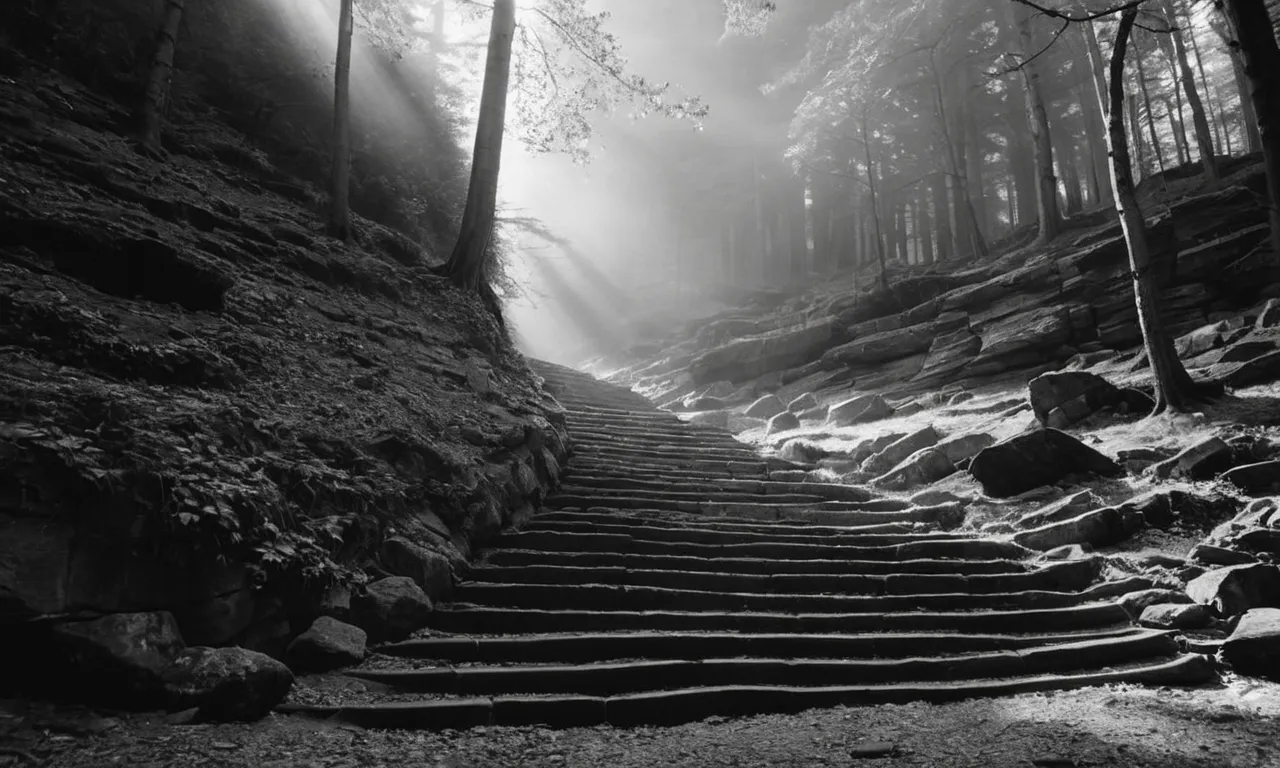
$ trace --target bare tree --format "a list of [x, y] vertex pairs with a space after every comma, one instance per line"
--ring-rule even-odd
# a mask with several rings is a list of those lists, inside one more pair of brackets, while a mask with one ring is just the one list
[[328, 230], [331, 235], [345, 241], [349, 239], [351, 234], [349, 196], [351, 155], [350, 122], [350, 80], [352, 41], [354, 29], [353, 0], [341, 0], [336, 61], [332, 163], [330, 182], [330, 204]]
[[149, 68], [141, 113], [141, 128], [140, 145], [143, 150], [154, 155], [162, 155], [162, 142], [161, 138], [163, 121], [169, 105], [175, 50], [186, 0], [165, 0], [164, 12], [156, 34], [154, 50]]

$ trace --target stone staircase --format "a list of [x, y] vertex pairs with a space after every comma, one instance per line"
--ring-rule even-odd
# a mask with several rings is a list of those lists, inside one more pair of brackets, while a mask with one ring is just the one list
[[537, 363], [537, 369], [566, 408], [573, 445], [567, 483], [522, 529], [504, 535], [434, 615], [432, 635], [380, 648], [392, 658], [350, 673], [384, 692], [372, 704], [293, 708], [370, 727], [427, 728], [543, 724], [554, 726], [674, 724], [708, 717], [793, 712], [816, 707], [949, 700], [1115, 683], [1194, 684], [1214, 675], [1207, 657], [1179, 654], [1175, 634], [1135, 628], [1113, 598], [1140, 585], [1101, 582], [1096, 560], [1031, 565], [1026, 551], [1013, 543], [952, 532], [964, 513], [952, 504], [922, 507], [855, 487], [777, 480], [795, 474], [716, 429], [684, 423], [632, 393], [563, 368]]

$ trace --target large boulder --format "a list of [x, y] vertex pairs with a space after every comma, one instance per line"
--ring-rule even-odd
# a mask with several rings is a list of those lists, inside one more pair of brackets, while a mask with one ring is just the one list
[[761, 397], [750, 405], [744, 412], [744, 415], [752, 418], [765, 419], [769, 419], [778, 414], [787, 410], [787, 407], [775, 393]]
[[380, 548], [380, 559], [383, 566], [388, 572], [398, 576], [408, 577], [418, 584], [433, 602], [451, 595], [453, 582], [452, 571], [449, 560], [445, 555], [400, 537], [392, 537], [385, 540]]
[[971, 462], [969, 472], [981, 483], [986, 494], [995, 497], [1011, 497], [1042, 486], [1052, 484], [1070, 475], [1087, 473], [1113, 477], [1123, 474], [1121, 467], [1114, 461], [1066, 433], [1046, 428], [1020, 434], [982, 450]]
[[1186, 589], [1188, 595], [1198, 603], [1210, 606], [1225, 616], [1239, 615], [1254, 608], [1269, 607], [1280, 607], [1280, 567], [1258, 563], [1226, 567], [1210, 571], [1189, 582]]
[[831, 406], [828, 415], [828, 423], [834, 426], [847, 426], [879, 420], [887, 418], [893, 414], [893, 410], [880, 395], [863, 395]]
[[431, 600], [411, 577], [392, 576], [376, 581], [366, 586], [364, 592], [353, 597], [351, 613], [353, 623], [365, 630], [373, 640], [399, 640], [426, 626], [433, 607]]
[[956, 472], [956, 467], [942, 451], [936, 448], [925, 448], [910, 456], [888, 472], [872, 480], [872, 486], [886, 490], [907, 490], [938, 481]]
[[1248, 611], [1241, 617], [1235, 629], [1222, 645], [1221, 654], [1237, 674], [1255, 676], [1280, 681], [1280, 608], [1257, 608]]
[[861, 469], [873, 475], [879, 475], [889, 471], [920, 450], [935, 445], [939, 442], [940, 437], [934, 428], [930, 425], [908, 435], [892, 443], [867, 459]]
[[1029, 382], [1029, 399], [1036, 418], [1042, 424], [1060, 429], [1085, 419], [1104, 408], [1124, 406], [1128, 410], [1149, 410], [1153, 404], [1150, 398], [1138, 391], [1120, 389], [1096, 374], [1080, 371], [1066, 371], [1042, 374]]
[[176, 709], [198, 708], [198, 716], [201, 720], [219, 722], [256, 720], [268, 714], [288, 693], [293, 683], [293, 674], [284, 664], [264, 654], [236, 647], [222, 648], [196, 647], [185, 650], [165, 672], [166, 685], [172, 707]]
[[87, 698], [100, 699], [122, 707], [152, 707], [164, 703], [165, 673], [186, 647], [174, 617], [168, 612], [114, 614], [90, 620], [61, 623], [52, 629], [52, 640], [59, 657], [69, 662], [61, 671], [74, 678], [81, 693], [89, 694]]
[[834, 331], [834, 321], [828, 317], [814, 323], [757, 335], [740, 338], [706, 352], [693, 360], [689, 368], [694, 384], [705, 384], [722, 380], [738, 383], [745, 382], [767, 373], [791, 368], [818, 359], [830, 344]]
[[321, 616], [315, 620], [307, 630], [292, 641], [287, 649], [287, 657], [291, 666], [296, 670], [310, 672], [323, 672], [360, 663], [363, 659], [366, 651], [367, 633], [362, 629], [327, 616]]

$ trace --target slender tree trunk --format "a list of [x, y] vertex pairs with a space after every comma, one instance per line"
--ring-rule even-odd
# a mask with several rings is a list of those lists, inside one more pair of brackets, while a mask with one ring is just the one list
[[1032, 135], [1037, 177], [1037, 211], [1039, 219], [1038, 241], [1044, 243], [1056, 237], [1061, 230], [1061, 215], [1058, 204], [1057, 178], [1054, 171], [1052, 142], [1046, 109], [1040, 85], [1039, 64], [1030, 58], [1036, 50], [1030, 24], [1030, 9], [1020, 4], [1015, 4], [1010, 8], [1018, 33], [1021, 52], [1018, 62], [1024, 85], [1028, 124]]
[[1152, 415], [1168, 410], [1183, 411], [1205, 394], [1188, 374], [1177, 356], [1173, 341], [1163, 323], [1159, 291], [1152, 273], [1152, 260], [1143, 213], [1139, 207], [1131, 169], [1124, 119], [1124, 63], [1128, 41], [1138, 14], [1137, 6], [1122, 12], [1111, 61], [1108, 112], [1108, 136], [1112, 165], [1112, 182], [1115, 189], [1118, 211], [1130, 258], [1130, 267], [1135, 289], [1135, 299], [1147, 354], [1155, 380], [1156, 404]]
[[497, 192], [509, 85], [511, 56], [515, 27], [515, 0], [494, 0], [493, 13], [469, 190], [460, 233], [446, 268], [451, 280], [460, 287], [478, 291], [485, 282], [488, 252], [496, 215]]
[[[1163, 104], [1167, 112], [1179, 167], [1190, 162], [1190, 148], [1183, 116], [1184, 106], [1182, 91], [1179, 87], [1179, 77], [1178, 63], [1172, 40], [1174, 32], [1167, 34], [1159, 34], [1155, 35], [1161, 53], [1168, 68], [1173, 86], [1172, 90], [1174, 102], [1171, 102], [1167, 95], [1161, 94], [1158, 100]], [[1166, 14], [1166, 23], [1171, 30], [1176, 27], [1176, 18], [1171, 14]]]
[[1262, 149], [1268, 184], [1272, 243], [1275, 258], [1280, 264], [1280, 53], [1272, 21], [1263, 0], [1225, 0], [1224, 8], [1236, 32], [1240, 54], [1250, 86], [1250, 97], [1257, 120], [1257, 128]]
[[[948, 162], [952, 178], [954, 182], [953, 191], [956, 195], [955, 206], [957, 212], [963, 211], [964, 230], [978, 258], [985, 259], [989, 254], [989, 249], [978, 222], [972, 198], [965, 176], [965, 167], [957, 148], [957, 142], [952, 139], [951, 128], [945, 101], [942, 78], [937, 65], [935, 49], [930, 49], [930, 67], [934, 85], [935, 107], [941, 128]], [[952, 222], [953, 235], [959, 238], [961, 231], [958, 220]], [[964, 247], [957, 238], [957, 253]]]
[[940, 175], [934, 178], [932, 186], [934, 217], [934, 236], [936, 260], [940, 262], [950, 258], [951, 236], [949, 223], [951, 214], [948, 199], [945, 175]]
[[787, 185], [787, 210], [789, 235], [791, 243], [792, 263], [792, 276], [801, 279], [807, 277], [809, 268], [808, 240], [806, 226], [805, 187], [802, 179], [796, 179]]
[[169, 107], [175, 50], [186, 0], [166, 0], [162, 20], [155, 35], [155, 48], [148, 72], [141, 113], [141, 126], [140, 145], [145, 151], [158, 155], [162, 152], [162, 128], [164, 119]]
[[[1222, 132], [1226, 124], [1220, 124], [1220, 107], [1214, 107], [1214, 93], [1209, 84], [1205, 71], [1202, 54], [1195, 31], [1195, 24], [1188, 23], [1186, 30], [1187, 38], [1191, 43], [1192, 52], [1201, 87], [1204, 94], [1204, 100], [1210, 123], [1214, 129], [1215, 146], [1226, 147], [1226, 153], [1229, 157], [1231, 153], [1228, 144], [1224, 142]], [[1189, 21], [1191, 16], [1190, 11], [1184, 7], [1184, 13]]]
[[1136, 34], [1133, 39], [1134, 59], [1137, 66], [1137, 75], [1146, 115], [1146, 121], [1158, 168], [1161, 174], [1166, 171], [1166, 165], [1155, 122], [1154, 111], [1142, 52]]
[[1085, 169], [1091, 205], [1102, 205], [1108, 203], [1110, 186], [1106, 179], [1106, 172], [1105, 127], [1098, 111], [1098, 101], [1090, 83], [1076, 89], [1073, 94], [1080, 106], [1084, 124], [1085, 143], [1081, 150], [1086, 152], [1088, 162]]
[[884, 239], [882, 231], [877, 194], [876, 172], [871, 149], [867, 120], [864, 114], [861, 123], [861, 133], [868, 178], [868, 183], [871, 206], [871, 214], [874, 224], [875, 249], [879, 267], [879, 281], [882, 288], [888, 290], [887, 270]]
[[1035, 162], [1033, 152], [1027, 138], [1027, 128], [1025, 120], [1009, 119], [1009, 143], [1008, 147], [1010, 170], [1017, 191], [1016, 226], [1026, 225], [1036, 220], [1035, 189], [1036, 183]]
[[[984, 239], [990, 237], [989, 214], [987, 209], [983, 169], [984, 165], [983, 138], [979, 130], [973, 106], [963, 99], [959, 106], [958, 118], [963, 127], [963, 139], [966, 186], [970, 194], [978, 227]], [[961, 80], [963, 92], [971, 93], [969, 80], [967, 74]]]
[[330, 179], [330, 206], [328, 227], [329, 235], [345, 241], [351, 236], [349, 198], [351, 156], [350, 119], [350, 75], [354, 24], [353, 17], [353, 0], [341, 0], [339, 20], [337, 54], [336, 58], [332, 164]]
[[930, 202], [929, 185], [926, 183], [921, 185], [917, 209], [917, 218], [915, 222], [916, 230], [919, 236], [921, 263], [925, 265], [931, 265], [934, 261], [934, 249], [932, 239], [932, 218], [929, 210]]
[[1250, 153], [1260, 151], [1262, 146], [1257, 117], [1251, 95], [1251, 86], [1240, 45], [1236, 41], [1237, 34], [1228, 25], [1234, 26], [1232, 11], [1224, 5], [1226, 24], [1219, 20], [1215, 23], [1211, 23], [1211, 27], [1219, 37], [1232, 63], [1232, 70], [1239, 102], [1241, 106], [1241, 117], [1246, 143], [1246, 151]]
[[[1182, 33], [1176, 29], [1171, 36], [1181, 78], [1182, 89], [1192, 113], [1198, 150], [1206, 179], [1211, 187], [1217, 187], [1219, 183], [1219, 175], [1216, 159], [1216, 152], [1208, 119], [1196, 85], [1194, 72], [1190, 64]], [[1165, 0], [1165, 13], [1171, 25], [1176, 25], [1177, 17], [1172, 0]]]

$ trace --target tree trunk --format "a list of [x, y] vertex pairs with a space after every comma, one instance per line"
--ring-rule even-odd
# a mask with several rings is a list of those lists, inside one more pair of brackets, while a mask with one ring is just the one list
[[351, 236], [349, 198], [351, 153], [350, 124], [350, 73], [354, 24], [353, 17], [353, 0], [341, 0], [336, 61], [332, 161], [330, 180], [330, 205], [328, 229], [330, 235], [345, 241]]
[[[986, 204], [985, 183], [983, 176], [984, 161], [982, 136], [978, 129], [973, 107], [967, 99], [961, 101], [958, 118], [963, 127], [963, 138], [966, 186], [973, 204], [978, 228], [984, 239], [988, 238], [990, 233], [989, 223], [990, 219]], [[967, 76], [961, 79], [963, 93], [970, 93], [970, 85]]]
[[1257, 128], [1263, 154], [1268, 184], [1272, 243], [1275, 258], [1280, 264], [1280, 51], [1270, 17], [1263, 0], [1225, 0], [1224, 8], [1236, 31], [1240, 53], [1249, 82], [1252, 105], [1257, 118]]
[[985, 259], [989, 254], [989, 248], [979, 226], [972, 198], [965, 177], [965, 167], [957, 149], [957, 142], [952, 139], [945, 98], [942, 78], [937, 65], [935, 49], [930, 49], [930, 67], [934, 86], [935, 108], [941, 128], [946, 157], [953, 182], [957, 219], [952, 224], [953, 235], [956, 239], [956, 253], [962, 253], [965, 245], [961, 243], [961, 221], [963, 221], [964, 233], [978, 258]]
[[884, 241], [877, 197], [876, 173], [870, 143], [870, 138], [865, 114], [861, 122], [861, 133], [868, 178], [871, 206], [871, 213], [874, 223], [875, 249], [879, 267], [879, 281], [882, 288], [888, 291], [887, 270]]
[[1137, 66], [1137, 77], [1146, 113], [1146, 121], [1158, 169], [1163, 174], [1166, 170], [1166, 165], [1155, 122], [1153, 106], [1143, 58], [1143, 52], [1138, 43], [1138, 39], [1135, 35], [1133, 41], [1134, 59]]
[[940, 262], [950, 258], [951, 236], [949, 223], [950, 219], [950, 213], [945, 176], [940, 174], [934, 180], [932, 185], [935, 233], [934, 239], [936, 260]]
[[[1187, 38], [1191, 43], [1192, 52], [1200, 82], [1200, 86], [1204, 93], [1204, 100], [1210, 123], [1213, 127], [1215, 140], [1215, 146], [1224, 147], [1227, 155], [1231, 155], [1229, 139], [1224, 142], [1222, 131], [1225, 127], [1225, 123], [1221, 122], [1221, 109], [1214, 106], [1214, 93], [1210, 86], [1205, 72], [1202, 54], [1199, 46], [1194, 24], [1187, 24]], [[1190, 20], [1190, 11], [1184, 8], [1185, 14]]]
[[1124, 119], [1124, 62], [1128, 41], [1138, 14], [1138, 7], [1131, 7], [1122, 13], [1111, 60], [1108, 112], [1108, 137], [1112, 166], [1111, 180], [1115, 190], [1120, 221], [1128, 249], [1136, 303], [1146, 351], [1155, 380], [1156, 403], [1153, 415], [1167, 410], [1182, 411], [1203, 396], [1199, 386], [1193, 381], [1178, 358], [1172, 340], [1163, 324], [1159, 292], [1151, 271], [1152, 263], [1144, 216], [1139, 206], [1130, 163]]
[[1044, 243], [1056, 237], [1061, 229], [1061, 216], [1058, 205], [1057, 179], [1054, 172], [1052, 143], [1046, 110], [1041, 89], [1038, 63], [1030, 59], [1036, 49], [1030, 27], [1030, 8], [1016, 3], [1011, 9], [1017, 29], [1021, 51], [1019, 67], [1024, 83], [1028, 124], [1032, 135], [1037, 177], [1037, 212], [1039, 220], [1038, 241]]
[[1210, 25], [1221, 41], [1232, 63], [1232, 71], [1241, 108], [1241, 116], [1246, 143], [1246, 151], [1250, 153], [1259, 151], [1261, 147], [1261, 139], [1251, 94], [1251, 88], [1240, 46], [1235, 40], [1237, 36], [1233, 30], [1228, 28], [1228, 24], [1234, 25], [1231, 11], [1224, 6], [1225, 16], [1228, 21], [1224, 23], [1220, 20]]
[[148, 72], [141, 113], [141, 128], [140, 143], [143, 149], [158, 156], [162, 151], [162, 131], [163, 121], [169, 106], [175, 50], [186, 0], [166, 0], [162, 20], [155, 35], [155, 48]]
[[934, 249], [932, 239], [932, 218], [929, 211], [930, 201], [929, 187], [927, 183], [921, 185], [917, 209], [917, 217], [914, 223], [919, 238], [920, 250], [920, 260], [923, 265], [931, 265], [934, 261]]
[[469, 190], [460, 235], [445, 269], [452, 280], [457, 286], [479, 291], [486, 278], [486, 262], [496, 214], [497, 193], [510, 74], [511, 54], [515, 28], [515, 0], [494, 0], [493, 13]]
[[[1183, 114], [1184, 105], [1182, 91], [1179, 87], [1179, 74], [1177, 56], [1171, 39], [1175, 33], [1171, 31], [1169, 34], [1159, 34], [1155, 36], [1171, 77], [1173, 97], [1176, 104], [1176, 108], [1167, 95], [1161, 94], [1159, 100], [1165, 107], [1171, 128], [1171, 135], [1174, 141], [1179, 166], [1189, 164], [1191, 155]], [[1171, 14], [1166, 14], [1166, 24], [1172, 30], [1176, 28], [1176, 18]]]
[[788, 227], [791, 244], [792, 276], [801, 281], [808, 276], [809, 270], [808, 239], [806, 227], [806, 216], [805, 191], [803, 180], [795, 180], [787, 185], [787, 205]]
[[1096, 33], [1095, 22], [1086, 22], [1081, 25], [1084, 32], [1089, 69], [1092, 76], [1094, 97], [1088, 111], [1095, 123], [1095, 129], [1090, 131], [1090, 139], [1091, 153], [1094, 157], [1096, 170], [1101, 179], [1102, 199], [1106, 204], [1114, 204], [1114, 192], [1109, 181], [1110, 176], [1108, 153], [1106, 146], [1105, 104], [1108, 94], [1105, 76], [1105, 65]]
[[[1198, 150], [1206, 179], [1212, 189], [1219, 185], [1219, 175], [1216, 159], [1216, 152], [1208, 119], [1196, 85], [1194, 73], [1190, 63], [1181, 31], [1175, 30], [1172, 35], [1174, 51], [1178, 61], [1178, 68], [1181, 74], [1182, 89], [1192, 113]], [[1171, 24], [1175, 24], [1177, 18], [1172, 0], [1165, 0], [1165, 12]]]

